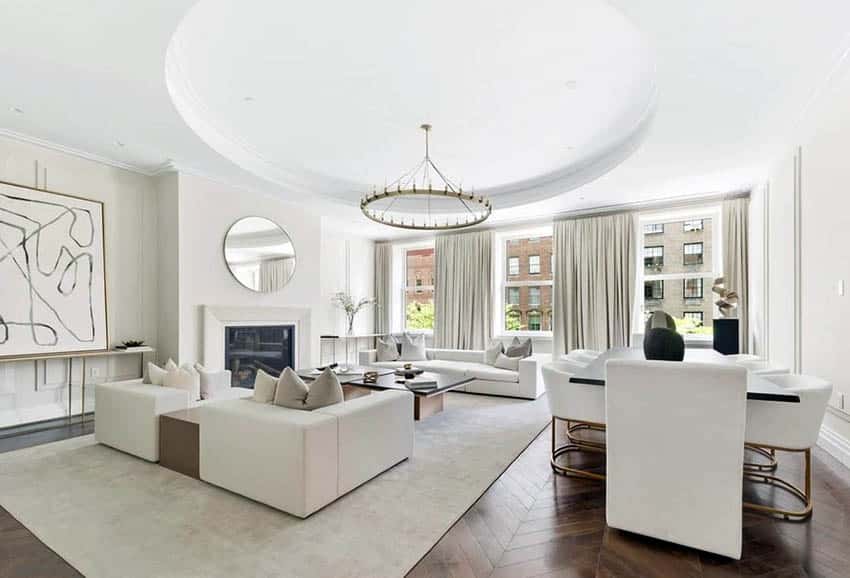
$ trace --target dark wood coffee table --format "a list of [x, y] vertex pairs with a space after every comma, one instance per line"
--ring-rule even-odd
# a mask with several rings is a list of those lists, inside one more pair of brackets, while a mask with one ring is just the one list
[[450, 376], [425, 372], [420, 377], [436, 380], [437, 384], [434, 388], [426, 390], [416, 391], [408, 389], [404, 384], [397, 381], [404, 379], [393, 374], [380, 375], [375, 383], [364, 382], [362, 378], [348, 381], [344, 387], [355, 388], [363, 391], [392, 389], [404, 391], [409, 391], [414, 394], [414, 420], [420, 420], [443, 411], [444, 407], [444, 394], [450, 391], [455, 390], [475, 379], [471, 377]]
[[189, 408], [159, 415], [159, 445], [160, 465], [199, 480], [199, 408]]

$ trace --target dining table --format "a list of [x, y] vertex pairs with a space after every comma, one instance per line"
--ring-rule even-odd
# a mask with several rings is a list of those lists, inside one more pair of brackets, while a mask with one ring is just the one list
[[[606, 368], [608, 360], [645, 360], [644, 350], [640, 347], [617, 347], [604, 351], [583, 369], [570, 376], [570, 382], [600, 386], [605, 386], [606, 380]], [[797, 403], [801, 402], [799, 396], [782, 388], [760, 374], [748, 372], [747, 399], [752, 400]], [[712, 349], [702, 348], [686, 347], [685, 351], [684, 362], [719, 364], [735, 364], [734, 360]]]

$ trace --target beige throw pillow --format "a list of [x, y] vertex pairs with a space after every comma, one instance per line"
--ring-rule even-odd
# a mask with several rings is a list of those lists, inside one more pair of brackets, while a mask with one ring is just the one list
[[163, 380], [162, 386], [188, 391], [190, 401], [198, 401], [200, 398], [200, 380], [198, 372], [194, 370], [191, 366], [184, 366], [168, 371]]
[[151, 362], [147, 362], [147, 373], [143, 382], [144, 383], [160, 386], [163, 386], [163, 381], [168, 372]]
[[501, 353], [500, 353], [497, 358], [494, 364], [496, 368], [504, 369], [514, 371], [518, 371], [519, 365], [520, 357], [509, 357]]
[[495, 340], [490, 343], [490, 345], [484, 350], [484, 363], [492, 366], [494, 365], [499, 355], [500, 354], [504, 353], [504, 347], [501, 341]]
[[275, 405], [294, 409], [311, 410], [343, 402], [343, 393], [341, 385], [336, 375], [330, 368], [326, 369], [308, 386], [292, 369], [287, 367], [282, 373], [278, 382], [274, 401]]
[[167, 371], [172, 371], [178, 368], [177, 364], [170, 358], [169, 358], [163, 368]]
[[377, 345], [377, 362], [391, 362], [399, 360], [399, 354], [396, 342], [392, 337], [386, 337], [388, 339], [378, 338]]
[[278, 380], [261, 369], [258, 369], [255, 376], [253, 400], [262, 403], [270, 403], [274, 401]]

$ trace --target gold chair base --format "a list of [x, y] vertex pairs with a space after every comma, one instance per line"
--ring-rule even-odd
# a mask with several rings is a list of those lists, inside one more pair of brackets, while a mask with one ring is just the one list
[[566, 432], [569, 443], [556, 447], [556, 425], [559, 418], [553, 417], [552, 422], [552, 446], [550, 464], [554, 473], [565, 476], [572, 476], [605, 481], [606, 475], [562, 465], [557, 463], [557, 458], [568, 453], [583, 451], [601, 453], [605, 453], [605, 443], [582, 439], [573, 435], [576, 432], [584, 430], [604, 431], [605, 425], [571, 420], [564, 420], [567, 424]]
[[753, 452], [761, 456], [767, 460], [767, 463], [748, 462], [744, 461], [744, 467], [745, 471], [760, 472], [775, 471], [778, 466], [778, 461], [776, 458], [776, 454], [774, 449], [770, 449], [755, 445], [749, 444], [745, 444], [745, 449]]
[[765, 513], [786, 520], [799, 522], [807, 520], [812, 516], [813, 508], [812, 491], [811, 450], [793, 450], [781, 448], [762, 447], [773, 452], [777, 449], [794, 452], [803, 452], [805, 462], [804, 489], [799, 488], [788, 481], [776, 476], [756, 471], [744, 471], [744, 477], [754, 482], [767, 484], [786, 491], [801, 501], [804, 505], [803, 510], [789, 510], [760, 504], [744, 503], [744, 509]]

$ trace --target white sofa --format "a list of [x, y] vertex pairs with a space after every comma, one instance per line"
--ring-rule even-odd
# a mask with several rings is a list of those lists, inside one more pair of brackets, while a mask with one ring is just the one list
[[378, 362], [376, 349], [359, 351], [359, 362], [361, 366], [395, 368], [401, 367], [406, 363], [411, 363], [415, 366], [434, 373], [474, 377], [474, 381], [467, 384], [459, 389], [466, 392], [535, 399], [545, 391], [540, 368], [550, 360], [551, 356], [547, 354], [535, 354], [519, 361], [519, 372], [497, 368], [485, 363], [483, 350], [426, 349], [427, 360], [411, 362], [402, 361], [388, 362]]
[[[186, 390], [141, 383], [141, 379], [98, 384], [95, 390], [95, 440], [100, 443], [153, 462], [159, 461], [159, 415], [208, 403], [212, 401], [191, 401]], [[217, 392], [216, 400], [243, 398], [253, 396], [253, 389], [235, 388]]]
[[387, 390], [311, 411], [296, 410], [248, 400], [214, 402], [202, 407], [200, 415], [200, 478], [205, 481], [302, 518], [306, 517], [389, 468], [410, 457], [413, 450], [413, 396], [410, 392]]

